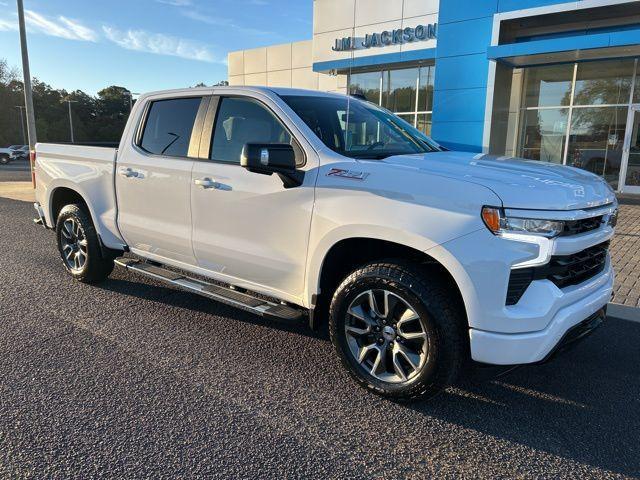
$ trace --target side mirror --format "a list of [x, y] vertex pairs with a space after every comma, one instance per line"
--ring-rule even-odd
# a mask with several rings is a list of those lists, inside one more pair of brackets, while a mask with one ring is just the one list
[[273, 173], [293, 173], [296, 169], [296, 163], [295, 152], [292, 146], [288, 144], [268, 144], [248, 143], [244, 145], [241, 156], [241, 166], [252, 172], [270, 175]]
[[293, 146], [289, 144], [269, 144], [247, 143], [243, 148], [240, 160], [241, 166], [251, 172], [266, 175], [278, 174], [282, 180], [285, 188], [295, 187], [301, 185], [304, 179], [304, 172], [296, 169], [296, 152]]

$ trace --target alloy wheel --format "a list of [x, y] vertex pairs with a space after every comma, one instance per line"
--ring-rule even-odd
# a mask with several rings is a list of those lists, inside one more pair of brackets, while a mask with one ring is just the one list
[[87, 260], [87, 240], [81, 225], [73, 218], [68, 218], [63, 222], [61, 232], [61, 243], [63, 258], [67, 266], [72, 270], [77, 271], [82, 270]]
[[359, 294], [351, 303], [347, 311], [347, 318], [345, 324], [345, 333], [350, 352], [357, 362], [371, 375], [381, 381], [398, 384], [411, 381], [425, 366], [428, 356], [428, 334], [417, 312], [405, 299], [390, 291], [382, 289], [372, 289]]

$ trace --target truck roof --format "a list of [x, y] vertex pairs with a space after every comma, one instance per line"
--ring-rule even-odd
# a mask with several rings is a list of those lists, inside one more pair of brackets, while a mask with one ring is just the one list
[[212, 87], [200, 87], [163, 90], [148, 92], [140, 96], [140, 99], [144, 99], [145, 97], [158, 95], [173, 94], [177, 96], [199, 94], [209, 95], [215, 93], [222, 94], [226, 92], [236, 91], [261, 92], [266, 94], [270, 94], [274, 93], [281, 96], [285, 95], [292, 96], [310, 96], [323, 97], [344, 98], [344, 94], [332, 92], [325, 92], [314, 90], [280, 87], [250, 86], [214, 86]]

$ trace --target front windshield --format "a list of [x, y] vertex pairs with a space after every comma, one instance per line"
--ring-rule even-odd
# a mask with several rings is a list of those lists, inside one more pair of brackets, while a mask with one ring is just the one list
[[327, 147], [338, 153], [351, 158], [372, 159], [381, 159], [393, 155], [424, 153], [438, 151], [439, 147], [424, 134], [400, 118], [372, 104], [348, 97], [333, 97], [285, 95], [283, 99], [319, 138]]

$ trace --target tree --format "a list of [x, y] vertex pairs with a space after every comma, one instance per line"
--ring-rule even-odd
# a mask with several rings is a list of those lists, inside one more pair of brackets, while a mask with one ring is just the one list
[[[75, 142], [118, 142], [124, 130], [133, 101], [131, 92], [125, 87], [112, 85], [101, 90], [94, 97], [80, 90], [70, 91], [63, 89], [56, 89], [34, 77], [33, 82], [33, 94], [38, 140], [42, 142], [70, 142], [69, 106], [67, 102], [71, 101], [71, 112]], [[19, 71], [15, 68], [10, 68], [6, 61], [0, 58], [0, 147], [23, 143], [20, 111], [16, 106], [24, 105], [23, 83], [19, 79]], [[228, 85], [228, 81], [220, 81], [214, 85]], [[199, 83], [194, 87], [206, 87], [205, 83]]]
[[[80, 90], [69, 92], [63, 89], [55, 89], [34, 77], [33, 84], [34, 107], [39, 142], [70, 142], [69, 107], [67, 101], [72, 101], [71, 108], [75, 142], [115, 142], [119, 141], [129, 115], [131, 91], [121, 86], [111, 86], [99, 91], [96, 98]], [[23, 143], [20, 111], [16, 106], [24, 105], [24, 96], [23, 85], [15, 68], [10, 68], [5, 60], [0, 59], [0, 146]]]
[[131, 93], [128, 89], [118, 86], [110, 86], [98, 92], [98, 97], [96, 100], [96, 125], [97, 129], [94, 133], [96, 138], [101, 139], [98, 141], [115, 142], [119, 141], [127, 121], [129, 112], [129, 104]]
[[[219, 81], [211, 86], [228, 86], [229, 84], [229, 82], [225, 80], [221, 80], [223, 81]], [[208, 85], [203, 82], [200, 82], [196, 84], [191, 88], [208, 87]]]
[[0, 146], [22, 143], [23, 139], [22, 135], [21, 118], [20, 110], [15, 106], [20, 106], [24, 104], [24, 98], [22, 94], [22, 85], [18, 80], [18, 71], [14, 68], [10, 68], [5, 60], [0, 58]]

